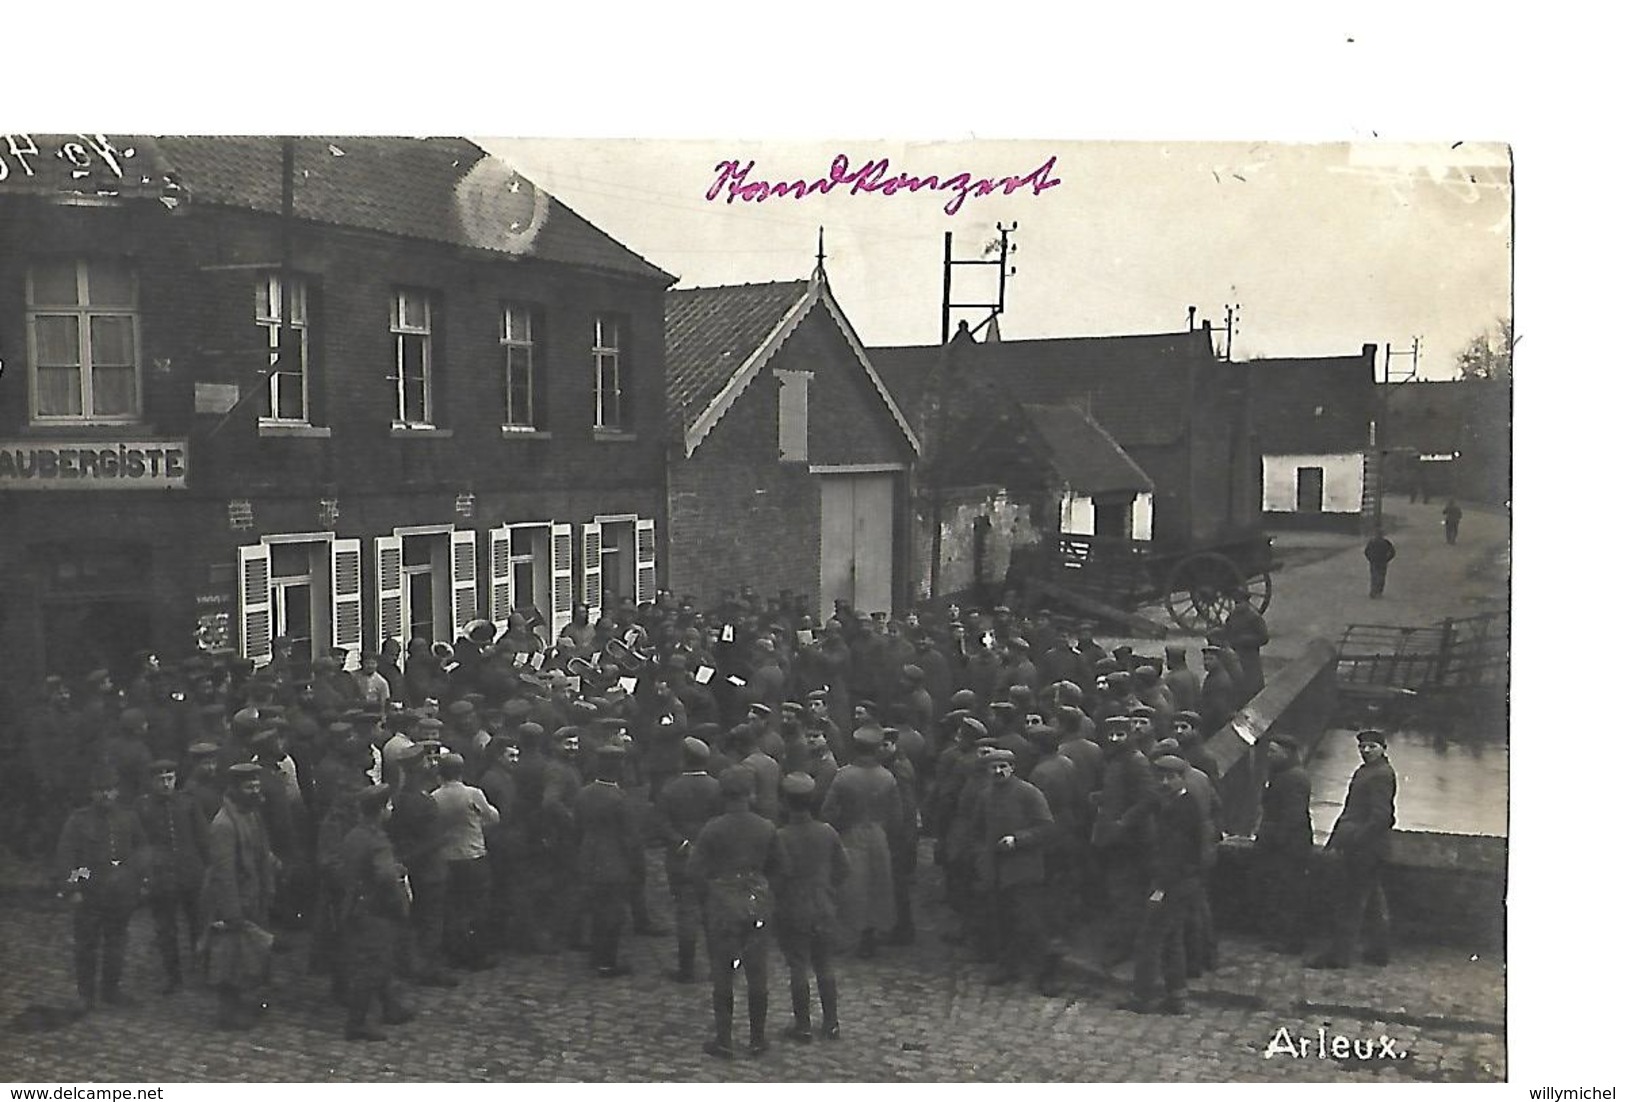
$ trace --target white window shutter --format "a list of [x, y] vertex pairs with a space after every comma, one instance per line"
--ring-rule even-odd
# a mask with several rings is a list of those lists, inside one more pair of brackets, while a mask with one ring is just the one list
[[551, 554], [551, 638], [556, 642], [565, 627], [569, 624], [574, 601], [573, 580], [572, 525], [555, 523], [550, 526]]
[[238, 547], [239, 619], [239, 653], [246, 659], [253, 661], [256, 666], [269, 662], [272, 656], [272, 620], [270, 574], [270, 549], [268, 545], [258, 544]]
[[657, 587], [655, 523], [653, 518], [641, 518], [636, 521], [636, 566], [635, 601], [639, 604], [654, 601]]
[[507, 525], [491, 529], [489, 536], [489, 612], [491, 621], [501, 629], [513, 609], [512, 602], [513, 585], [511, 553], [511, 533]]
[[380, 651], [387, 640], [394, 639], [404, 647], [406, 627], [404, 616], [404, 584], [401, 536], [377, 536], [374, 541], [377, 602], [378, 643]]
[[588, 606], [588, 621], [594, 625], [602, 615], [603, 592], [602, 581], [602, 525], [596, 521], [582, 524], [582, 547], [581, 558], [582, 588], [581, 601]]
[[467, 625], [478, 617], [477, 570], [477, 531], [459, 530], [452, 533], [451, 556], [453, 632], [454, 637], [461, 637]]
[[346, 670], [360, 669], [360, 653], [362, 646], [362, 548], [360, 539], [336, 539], [330, 542], [332, 645], [347, 651]]

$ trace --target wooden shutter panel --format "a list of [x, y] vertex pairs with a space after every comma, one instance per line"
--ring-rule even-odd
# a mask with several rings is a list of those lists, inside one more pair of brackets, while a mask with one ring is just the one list
[[404, 617], [404, 580], [402, 566], [402, 538], [394, 535], [377, 537], [374, 542], [375, 558], [375, 580], [377, 596], [378, 645], [381, 650], [387, 640], [394, 639], [404, 647], [406, 627]]
[[572, 525], [555, 523], [550, 526], [551, 556], [551, 622], [552, 638], [555, 643], [565, 627], [569, 624], [571, 611], [574, 601], [573, 580]]
[[254, 662], [256, 666], [269, 662], [272, 656], [272, 620], [270, 578], [270, 547], [262, 544], [238, 547], [239, 616], [239, 647], [242, 657]]
[[635, 600], [640, 604], [654, 601], [657, 587], [655, 521], [651, 518], [641, 518], [636, 521], [636, 589]]
[[452, 532], [451, 557], [453, 638], [461, 637], [467, 625], [478, 617], [477, 570], [477, 531], [459, 531]]
[[581, 561], [582, 583], [581, 601], [589, 608], [589, 623], [595, 624], [602, 614], [602, 527], [600, 523], [590, 522], [582, 525], [582, 544]]
[[492, 621], [500, 629], [514, 608], [512, 602], [513, 586], [511, 551], [511, 530], [506, 526], [491, 529], [489, 536], [489, 614]]
[[362, 548], [360, 539], [335, 539], [330, 543], [332, 646], [347, 650], [346, 670], [360, 669], [360, 651], [363, 645], [362, 618]]

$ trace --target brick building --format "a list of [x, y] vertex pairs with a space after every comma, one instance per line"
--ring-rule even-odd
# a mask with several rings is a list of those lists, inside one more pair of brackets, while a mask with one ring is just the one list
[[997, 585], [1004, 577], [1013, 552], [1063, 530], [1149, 540], [1167, 554], [1258, 529], [1260, 510], [1259, 456], [1249, 421], [1245, 366], [1217, 359], [1208, 327], [1167, 334], [976, 342], [964, 326], [947, 345], [872, 348], [871, 357], [921, 438], [924, 450], [913, 512], [920, 595], [950, 596], [972, 585]]
[[673, 442], [668, 472], [668, 535], [664, 552], [670, 588], [708, 601], [746, 584], [765, 594], [806, 595], [827, 618], [839, 597], [863, 611], [890, 611], [904, 602], [910, 570], [906, 523], [910, 475], [919, 445], [830, 290], [821, 264], [808, 280], [673, 290], [666, 299], [666, 363], [669, 412]]
[[1248, 362], [1252, 422], [1258, 438], [1262, 464], [1262, 508], [1270, 525], [1280, 527], [1317, 527], [1357, 532], [1375, 476], [1372, 455], [1378, 399], [1375, 371], [1376, 344], [1365, 344], [1359, 356], [1256, 359]]
[[384, 638], [450, 640], [467, 621], [534, 604], [556, 628], [579, 597], [596, 609], [623, 597], [652, 598], [663, 458], [663, 296], [672, 279], [469, 142], [443, 139], [33, 138], [0, 143], [0, 355], [0, 644], [20, 675], [126, 665], [140, 646], [177, 656], [201, 647], [268, 659], [272, 637], [286, 634], [304, 651], [376, 649]]

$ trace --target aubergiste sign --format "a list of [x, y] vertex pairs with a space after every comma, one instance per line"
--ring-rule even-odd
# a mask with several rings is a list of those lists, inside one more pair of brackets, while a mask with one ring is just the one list
[[0, 490], [98, 490], [185, 489], [188, 463], [187, 441], [66, 442], [40, 441], [0, 441]]

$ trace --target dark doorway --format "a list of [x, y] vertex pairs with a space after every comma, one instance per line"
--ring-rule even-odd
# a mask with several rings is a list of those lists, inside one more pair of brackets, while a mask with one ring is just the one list
[[1297, 472], [1297, 511], [1303, 513], [1319, 513], [1323, 511], [1324, 503], [1324, 469], [1320, 467], [1298, 467]]
[[139, 649], [155, 649], [151, 605], [143, 599], [111, 598], [74, 598], [46, 600], [41, 606], [46, 671], [70, 677], [82, 675], [93, 669], [106, 668], [119, 680], [133, 673], [133, 655]]

